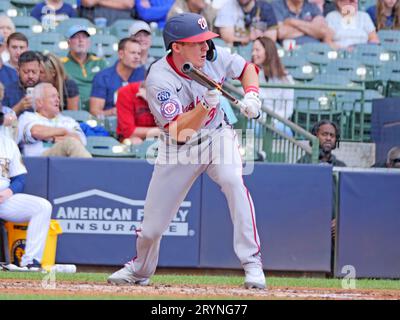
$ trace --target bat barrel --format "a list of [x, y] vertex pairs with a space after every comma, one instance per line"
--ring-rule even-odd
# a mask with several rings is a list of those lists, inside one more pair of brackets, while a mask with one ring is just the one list
[[193, 67], [192, 63], [188, 62], [187, 62], [183, 64], [181, 68], [181, 70], [184, 74], [188, 74], [188, 73], [192, 72], [194, 67]]

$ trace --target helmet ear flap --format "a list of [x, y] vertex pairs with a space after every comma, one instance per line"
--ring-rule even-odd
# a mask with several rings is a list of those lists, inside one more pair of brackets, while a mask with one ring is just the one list
[[215, 47], [214, 42], [210, 39], [206, 41], [209, 48], [209, 50], [207, 52], [206, 58], [207, 60], [212, 62], [216, 60], [217, 56], [217, 51]]

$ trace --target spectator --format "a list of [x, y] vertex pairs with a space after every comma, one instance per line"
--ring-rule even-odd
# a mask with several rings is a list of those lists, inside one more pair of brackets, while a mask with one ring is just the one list
[[23, 34], [19, 32], [15, 32], [10, 35], [7, 40], [7, 49], [9, 53], [10, 57], [9, 61], [5, 64], [8, 66], [17, 70], [19, 58], [21, 54], [28, 50], [29, 44], [27, 37]]
[[335, 4], [330, 0], [309, 0], [309, 2], [316, 5], [320, 10], [323, 14], [325, 16], [332, 11], [336, 10], [335, 9]]
[[90, 44], [90, 35], [88, 32], [86, 27], [75, 25], [69, 29], [66, 35], [70, 50], [67, 57], [62, 58], [61, 60], [68, 75], [72, 79], [77, 83], [80, 95], [81, 109], [89, 111], [89, 101], [93, 80], [95, 75], [106, 67], [106, 63], [104, 59], [97, 57], [93, 54], [89, 53]]
[[94, 23], [96, 18], [105, 18], [107, 21], [107, 26], [112, 25], [116, 20], [123, 19], [132, 19], [134, 16], [134, 0], [117, 0], [119, 1], [111, 0], [80, 0], [79, 14], [80, 16], [88, 19]]
[[199, 14], [203, 16], [207, 21], [209, 29], [214, 30], [214, 22], [217, 13], [210, 3], [205, 0], [176, 0], [175, 2], [169, 11], [167, 16], [167, 20], [172, 16], [186, 12], [190, 12]]
[[133, 82], [118, 90], [118, 97], [116, 105], [117, 113], [117, 133], [121, 141], [129, 139], [132, 144], [141, 144], [146, 138], [158, 136], [160, 132], [150, 111], [146, 98], [146, 90], [143, 82]]
[[9, 84], [5, 88], [5, 95], [2, 104], [5, 106], [11, 107], [18, 116], [26, 111], [33, 111], [31, 94], [27, 88], [33, 88], [40, 80], [40, 56], [35, 52], [31, 51], [27, 51], [20, 55], [18, 63], [18, 73], [19, 77], [17, 81]]
[[3, 15], [1, 16], [0, 17], [0, 36], [2, 36], [3, 40], [0, 46], [0, 53], [2, 62], [5, 63], [9, 61], [10, 57], [7, 47], [7, 40], [10, 35], [15, 32], [15, 26], [13, 22], [10, 17]]
[[400, 169], [400, 147], [396, 146], [392, 148], [391, 148], [388, 153], [387, 156], [386, 167], [389, 168], [395, 168]]
[[[0, 134], [2, 134], [11, 138], [16, 141], [17, 127], [17, 118], [15, 113], [11, 108], [5, 107], [3, 107], [0, 103]], [[4, 87], [2, 83], [0, 81], [0, 102], [4, 96]]]
[[135, 5], [137, 18], [145, 21], [149, 23], [154, 22], [158, 23], [158, 28], [163, 29], [167, 19], [167, 15], [175, 0], [135, 0]]
[[75, 120], [69, 117], [62, 115], [60, 111], [60, 102], [57, 90], [51, 83], [40, 83], [34, 89], [32, 98], [35, 108], [36, 113], [24, 113], [19, 120], [19, 136], [18, 140], [21, 144], [24, 156], [51, 156], [74, 157], [80, 157], [87, 158], [91, 157], [90, 153], [85, 149], [86, 138], [79, 125]]
[[375, 26], [378, 31], [384, 29], [400, 29], [400, 0], [377, 0], [377, 4], [368, 8], [367, 11]]
[[107, 116], [116, 115], [116, 111], [115, 104], [117, 100], [117, 93], [119, 88], [124, 86], [129, 83], [144, 80], [145, 71], [143, 66], [140, 66], [141, 48], [139, 42], [130, 38], [123, 38], [118, 45], [118, 61], [112, 66], [103, 70], [94, 77], [90, 100], [90, 111], [94, 116], [102, 115]]
[[[311, 133], [319, 139], [319, 163], [332, 165], [333, 166], [344, 167], [347, 165], [345, 163], [337, 159], [331, 152], [339, 146], [340, 136], [340, 130], [338, 126], [333, 122], [325, 119], [320, 121], [313, 126]], [[311, 163], [311, 156], [307, 154], [297, 161], [299, 163]]]
[[[260, 83], [289, 84], [294, 84], [294, 80], [285, 69], [278, 55], [275, 43], [269, 37], [263, 37], [255, 40], [253, 44], [252, 57], [252, 62], [261, 68], [260, 77]], [[282, 117], [288, 119], [292, 116], [293, 113], [294, 89], [266, 88], [260, 88], [260, 97], [262, 100], [264, 106], [273, 111]], [[291, 136], [293, 135], [290, 128], [284, 126], [281, 122], [274, 120], [275, 127]]]
[[224, 7], [225, 8], [219, 10], [214, 25], [219, 31], [222, 39], [229, 45], [245, 45], [259, 37], [264, 36], [270, 37], [273, 41], [277, 41], [277, 20], [270, 4], [260, 0], [229, 0]]
[[[51, 204], [45, 199], [26, 194], [21, 194], [24, 188], [27, 172], [26, 168], [23, 163], [19, 149], [15, 142], [11, 139], [0, 134], [0, 218], [12, 222], [29, 222], [27, 232], [25, 251], [20, 262], [20, 267], [13, 265], [3, 265], [5, 270], [16, 271], [41, 271], [41, 262], [46, 243], [47, 235], [50, 223], [52, 208]], [[2, 124], [0, 111], [0, 127]]]
[[41, 67], [40, 82], [48, 82], [52, 84], [57, 90], [59, 94], [61, 110], [79, 110], [79, 89], [75, 81], [68, 78], [65, 72], [63, 65], [57, 56], [51, 53], [45, 55], [41, 55]]
[[43, 27], [50, 27], [50, 29], [54, 29], [60, 22], [72, 17], [72, 18], [77, 17], [77, 13], [70, 3], [66, 3], [62, 0], [45, 0], [45, 1], [38, 3], [34, 7], [31, 12], [31, 16], [42, 22]]
[[354, 45], [369, 43], [379, 43], [379, 39], [372, 21], [368, 14], [365, 12], [358, 10], [358, 0], [336, 0], [336, 5], [337, 9], [327, 15], [326, 20], [331, 30], [329, 34], [332, 38], [328, 41], [334, 49], [346, 48], [351, 50]]
[[141, 49], [141, 64], [145, 66], [146, 71], [151, 64], [151, 63], [155, 61], [154, 57], [149, 56], [149, 50], [152, 44], [151, 28], [146, 22], [138, 20], [131, 25], [129, 29], [129, 37], [140, 43]]
[[[15, 69], [5, 65], [0, 58], [0, 82], [5, 86], [6, 86], [11, 83], [16, 82], [18, 79], [18, 74], [16, 70]], [[3, 39], [1, 33], [0, 35], [0, 44], [2, 40]]]
[[272, 4], [278, 23], [278, 39], [283, 42], [286, 39], [294, 39], [299, 45], [309, 42], [313, 42], [326, 41], [330, 31], [320, 10], [316, 5], [311, 3], [307, 0], [275, 0]]

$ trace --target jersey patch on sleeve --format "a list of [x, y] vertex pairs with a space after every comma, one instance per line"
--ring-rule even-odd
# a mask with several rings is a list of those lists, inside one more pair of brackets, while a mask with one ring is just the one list
[[170, 98], [171, 94], [170, 92], [165, 90], [166, 91], [161, 91], [156, 94], [156, 97], [158, 101], [163, 102], [168, 101]]
[[168, 120], [172, 120], [179, 112], [179, 104], [174, 100], [169, 100], [171, 101], [164, 102], [161, 106], [161, 113], [164, 118]]

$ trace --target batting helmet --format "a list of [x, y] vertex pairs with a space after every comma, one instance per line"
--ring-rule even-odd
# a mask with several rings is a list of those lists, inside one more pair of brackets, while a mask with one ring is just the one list
[[167, 22], [164, 28], [163, 33], [164, 44], [166, 49], [171, 49], [172, 42], [198, 42], [207, 41], [209, 48], [207, 55], [207, 60], [214, 60], [215, 56], [215, 47], [211, 39], [220, 36], [213, 32], [209, 31], [206, 19], [202, 16], [198, 14], [192, 13], [183, 13], [178, 15], [171, 17]]

